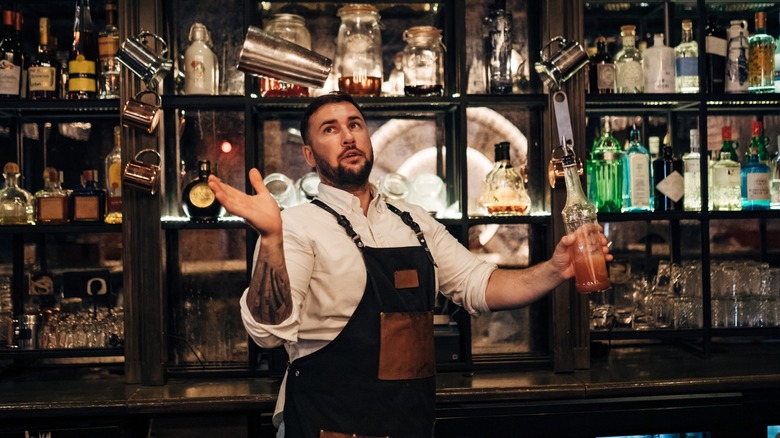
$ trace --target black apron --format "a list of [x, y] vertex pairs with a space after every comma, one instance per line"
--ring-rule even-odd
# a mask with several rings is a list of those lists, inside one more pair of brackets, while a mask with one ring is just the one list
[[435, 368], [433, 340], [433, 311], [435, 295], [434, 263], [422, 233], [410, 214], [388, 205], [415, 233], [421, 245], [413, 247], [373, 248], [365, 246], [347, 219], [316, 198], [313, 203], [332, 213], [361, 251], [367, 268], [367, 281], [363, 297], [347, 324], [334, 340], [318, 351], [295, 360], [288, 367], [284, 412], [285, 434], [287, 438], [310, 437], [399, 437], [408, 438], [433, 436], [435, 394]]

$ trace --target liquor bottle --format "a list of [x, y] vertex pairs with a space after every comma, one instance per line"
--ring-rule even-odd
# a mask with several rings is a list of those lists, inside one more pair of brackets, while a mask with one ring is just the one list
[[664, 36], [661, 32], [654, 35], [654, 44], [642, 53], [643, 72], [645, 80], [644, 92], [648, 93], [673, 93], [675, 90], [675, 50], [669, 47], [664, 44]]
[[731, 157], [735, 157], [729, 150], [728, 142], [725, 138], [725, 126], [724, 128], [724, 145], [721, 149], [718, 161], [714, 163], [712, 172], [713, 176], [712, 190], [713, 206], [713, 210], [720, 211], [739, 211], [741, 208], [741, 182], [740, 163]]
[[684, 188], [683, 205], [685, 211], [701, 211], [701, 155], [699, 151], [699, 133], [698, 129], [690, 129], [690, 151], [682, 156], [683, 166]]
[[748, 38], [749, 52], [748, 59], [749, 63], [748, 70], [748, 88], [750, 93], [770, 93], [774, 92], [774, 62], [775, 42], [774, 38], [766, 33], [766, 12], [760, 11], [755, 13], [755, 33]]
[[608, 52], [606, 46], [606, 40], [603, 36], [599, 36], [596, 41], [597, 51], [589, 60], [589, 92], [592, 94], [611, 94], [615, 92], [615, 65], [612, 57]]
[[727, 54], [725, 84], [724, 88], [726, 93], [746, 93], [748, 90], [748, 36], [747, 22], [743, 20], [730, 20], [730, 26], [727, 31]]
[[770, 162], [770, 158], [767, 146], [769, 142], [769, 138], [763, 135], [763, 123], [760, 121], [753, 121], [751, 125], [751, 138], [748, 150], [756, 149], [759, 162], [768, 166]]
[[694, 40], [691, 20], [682, 20], [682, 41], [675, 49], [676, 83], [676, 92], [681, 93], [699, 93], [699, 82], [698, 59], [699, 54], [698, 43]]
[[106, 207], [106, 191], [98, 186], [98, 170], [89, 170], [84, 170], [81, 177], [82, 187], [73, 190], [70, 196], [69, 210], [71, 222], [100, 222], [104, 220]]
[[3, 22], [4, 36], [0, 44], [0, 99], [19, 99], [21, 96], [22, 75], [24, 66], [24, 55], [16, 41], [15, 34], [15, 12], [11, 10], [7, 9], [3, 11]]
[[[770, 166], [772, 173], [770, 181], [770, 198], [771, 196], [770, 207], [773, 209], [780, 209], [780, 154], [777, 154], [771, 162], [771, 166]], [[778, 140], [780, 140], [780, 136], [778, 136]]]
[[60, 86], [61, 66], [55, 55], [52, 51], [49, 38], [49, 20], [46, 16], [39, 19], [39, 43], [37, 53], [33, 56], [28, 69], [28, 90], [27, 97], [34, 100], [45, 100], [58, 99], [60, 94]]
[[623, 156], [623, 171], [624, 175], [622, 211], [627, 212], [653, 211], [654, 196], [652, 180], [650, 154], [646, 148], [640, 143], [641, 135], [640, 131], [635, 125], [629, 134], [630, 142], [630, 146]]
[[778, 41], [779, 37], [775, 41], [774, 66], [774, 93], [780, 93], [780, 42]]
[[488, 90], [490, 94], [512, 94], [512, 71], [511, 62], [513, 18], [511, 12], [506, 10], [506, 0], [496, 0], [488, 9], [488, 13], [484, 20], [485, 32], [486, 75], [487, 75]]
[[30, 193], [22, 188], [19, 183], [20, 177], [19, 166], [14, 162], [7, 162], [3, 168], [3, 174], [5, 181], [5, 187], [0, 192], [0, 225], [12, 225], [27, 224], [34, 225], [35, 209], [35, 205], [34, 196]]
[[64, 223], [69, 221], [69, 210], [68, 212], [69, 197], [67, 191], [60, 186], [63, 179], [62, 172], [52, 167], [48, 167], [43, 171], [44, 188], [35, 193], [36, 211], [36, 221], [39, 223]]
[[616, 87], [618, 93], [642, 93], [644, 90], [644, 81], [642, 63], [642, 55], [636, 47], [635, 32], [635, 26], [631, 25], [626, 25], [621, 27], [621, 38], [623, 46], [621, 50], [615, 55], [616, 77]]
[[591, 152], [591, 158], [587, 161], [589, 190], [592, 200], [595, 204], [599, 213], [616, 213], [621, 211], [622, 199], [623, 171], [623, 164], [622, 160], [623, 152], [620, 143], [612, 136], [609, 117], [604, 117], [602, 123], [603, 128], [599, 139], [597, 139]]
[[211, 162], [202, 159], [199, 163], [199, 175], [188, 183], [183, 189], [182, 198], [182, 207], [185, 214], [194, 222], [215, 222], [223, 212], [223, 207], [216, 198], [213, 192], [208, 186], [208, 177], [211, 173]]
[[106, 18], [106, 25], [98, 34], [98, 47], [100, 66], [99, 85], [98, 86], [100, 99], [115, 99], [120, 97], [120, 65], [115, 56], [119, 48], [119, 43], [120, 35], [117, 26], [117, 4], [111, 0], [107, 0], [104, 5], [104, 10]]
[[218, 62], [215, 54], [211, 49], [211, 39], [207, 29], [202, 23], [194, 23], [190, 29], [189, 36], [190, 44], [184, 54], [184, 93], [188, 95], [214, 95], [218, 94]]
[[575, 271], [575, 288], [580, 293], [600, 292], [609, 289], [611, 285], [601, 244], [600, 232], [597, 220], [597, 207], [589, 201], [583, 192], [578, 174], [576, 160], [573, 150], [564, 146], [566, 152], [562, 158], [562, 162], [567, 193], [566, 203], [561, 211], [567, 234], [575, 234], [577, 238], [577, 244], [571, 246], [570, 249]]
[[97, 41], [89, 5], [89, 0], [78, 0], [76, 5], [73, 32], [73, 43], [69, 54], [68, 67], [68, 99], [92, 99], [97, 97], [98, 61], [98, 50]]
[[480, 198], [481, 204], [488, 214], [492, 216], [507, 216], [524, 215], [528, 213], [530, 206], [530, 198], [525, 189], [523, 179], [511, 164], [510, 155], [510, 142], [500, 142], [494, 146], [495, 154], [495, 164], [486, 177], [485, 186], [485, 191]]
[[104, 221], [109, 224], [118, 224], [122, 223], [122, 172], [121, 149], [121, 126], [114, 126], [114, 145], [112, 149], [105, 159], [105, 172], [107, 196], [107, 202], [106, 215]]
[[[650, 136], [648, 139], [648, 152], [649, 150], [651, 160], [656, 160], [659, 156], [660, 151], [661, 153], [660, 144], [660, 137], [656, 136]], [[628, 149], [628, 143], [625, 149]]]
[[719, 94], [724, 93], [724, 86], [726, 66], [727, 43], [726, 36], [726, 30], [717, 24], [717, 16], [711, 14], [707, 20], [707, 24], [705, 28], [705, 45], [707, 76], [708, 80], [706, 89], [709, 94]]
[[757, 148], [750, 146], [747, 162], [741, 169], [741, 206], [743, 210], [768, 210], [770, 207], [770, 169], [768, 165], [759, 162]]
[[27, 98], [27, 80], [28, 82], [27, 71], [30, 58], [23, 45], [23, 12], [17, 11], [14, 17], [14, 39], [17, 49], [22, 55], [22, 68], [20, 80], [20, 98]]
[[654, 211], [678, 211], [682, 209], [683, 202], [681, 202], [685, 193], [685, 189], [682, 165], [682, 161], [675, 157], [669, 135], [667, 134], [664, 141], [664, 145], [662, 155], [652, 162], [653, 170], [652, 177], [654, 182], [656, 182], [654, 192]]

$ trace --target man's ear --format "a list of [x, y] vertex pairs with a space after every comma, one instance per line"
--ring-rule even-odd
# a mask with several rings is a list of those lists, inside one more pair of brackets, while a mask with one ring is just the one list
[[303, 156], [307, 163], [310, 167], [315, 167], [316, 163], [314, 158], [313, 153], [311, 146], [305, 144], [302, 148], [302, 152]]

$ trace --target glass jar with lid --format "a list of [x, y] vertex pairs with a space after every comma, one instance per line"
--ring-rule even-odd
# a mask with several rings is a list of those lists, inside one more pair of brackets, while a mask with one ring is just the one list
[[[309, 32], [305, 26], [305, 21], [303, 17], [297, 14], [283, 13], [277, 13], [266, 24], [264, 28], [265, 32], [280, 38], [294, 43], [307, 49], [311, 50], [311, 37]], [[309, 88], [298, 85], [262, 76], [260, 80], [261, 96], [266, 97], [305, 97], [309, 96]]]
[[340, 91], [356, 96], [380, 96], [383, 75], [383, 65], [380, 16], [375, 6], [363, 4], [350, 4], [339, 9], [338, 14], [341, 20], [337, 39], [336, 56], [334, 62], [334, 68], [338, 81], [338, 87]]
[[407, 44], [403, 52], [404, 90], [405, 96], [442, 96], [444, 91], [444, 74], [443, 51], [444, 47], [440, 30], [431, 26], [416, 26], [406, 30], [403, 35], [403, 39]]

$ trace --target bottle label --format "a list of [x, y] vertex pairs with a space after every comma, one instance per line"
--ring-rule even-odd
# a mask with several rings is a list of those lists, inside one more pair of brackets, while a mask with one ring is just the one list
[[631, 207], [650, 207], [650, 182], [649, 159], [646, 155], [640, 154], [635, 154], [629, 158], [629, 170], [630, 180], [629, 187], [630, 193]]
[[684, 174], [694, 174], [698, 175], [700, 173], [700, 169], [699, 160], [695, 159], [685, 159], [684, 162]]
[[67, 197], [53, 197], [43, 198], [45, 197], [38, 198], [38, 218], [42, 221], [46, 222], [55, 221], [63, 221], [67, 219]]
[[676, 65], [677, 77], [689, 76], [698, 76], [698, 57], [686, 57], [684, 58], [677, 58], [675, 63]]
[[706, 53], [718, 56], [725, 57], [727, 52], [727, 43], [726, 39], [713, 36], [706, 36], [705, 41], [705, 47]]
[[117, 193], [121, 195], [122, 181], [122, 167], [120, 161], [115, 161], [109, 164], [108, 171], [107, 179], [108, 185], [108, 189], [111, 194], [116, 195]]
[[79, 196], [74, 198], [74, 204], [73, 219], [76, 221], [98, 221], [103, 219], [100, 217], [99, 198], [94, 196]]
[[29, 91], [48, 91], [52, 92], [56, 90], [56, 83], [57, 79], [56, 74], [56, 70], [54, 67], [40, 66], [36, 66], [28, 68], [28, 77]]
[[766, 201], [770, 200], [769, 178], [769, 174], [765, 172], [758, 173], [747, 173], [747, 200], [754, 201], [760, 201], [758, 200]]
[[634, 93], [642, 91], [644, 87], [643, 74], [643, 69], [641, 64], [636, 61], [630, 61], [621, 63], [616, 66], [618, 91], [621, 92]]
[[675, 202], [679, 202], [684, 194], [684, 178], [679, 172], [674, 171], [656, 185], [656, 189], [661, 193]]
[[97, 92], [96, 75], [96, 61], [86, 60], [81, 54], [74, 60], [69, 61], [68, 66], [68, 72], [69, 76], [68, 81], [68, 92], [75, 92], [82, 91], [89, 92]]
[[198, 208], [206, 208], [212, 205], [216, 200], [215, 196], [213, 192], [206, 183], [200, 183], [193, 186], [189, 194], [189, 202], [194, 206]]
[[598, 89], [608, 89], [614, 91], [615, 87], [615, 64], [596, 64], [597, 78], [597, 85]]
[[740, 167], [715, 167], [713, 170], [713, 186], [725, 188], [730, 187], [738, 187], [741, 185], [740, 178]]
[[0, 59], [0, 94], [7, 95], [19, 95], [20, 91], [21, 71], [21, 67], [5, 59]]
[[110, 59], [114, 57], [118, 51], [119, 47], [119, 38], [114, 36], [108, 36], [104, 37], [98, 38], [98, 44], [99, 56], [101, 60]]

